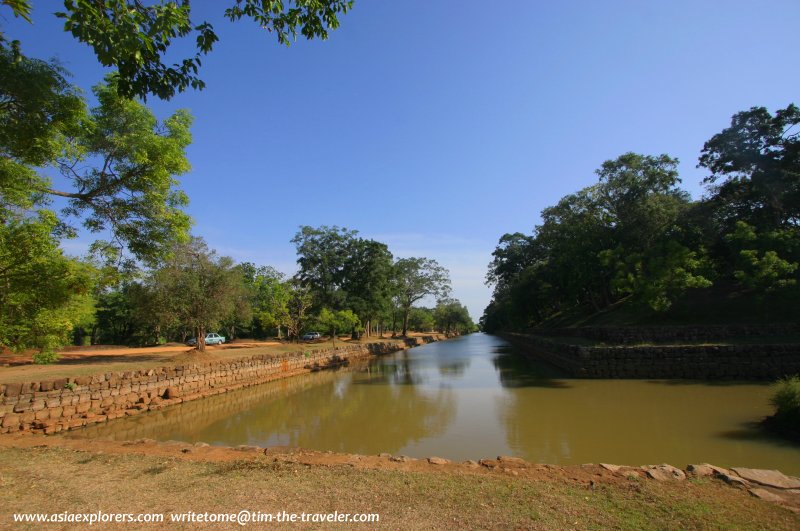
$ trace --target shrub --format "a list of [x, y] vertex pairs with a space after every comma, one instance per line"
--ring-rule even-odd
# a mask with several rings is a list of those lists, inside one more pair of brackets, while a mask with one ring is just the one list
[[775, 408], [775, 415], [769, 419], [769, 423], [778, 431], [795, 438], [800, 438], [800, 376], [796, 375], [791, 377], [787, 377], [777, 382], [775, 391], [771, 399], [771, 403]]
[[42, 365], [54, 363], [54, 362], [58, 361], [59, 357], [58, 353], [51, 349], [46, 348], [40, 352], [33, 355], [33, 362], [36, 364], [42, 364]]

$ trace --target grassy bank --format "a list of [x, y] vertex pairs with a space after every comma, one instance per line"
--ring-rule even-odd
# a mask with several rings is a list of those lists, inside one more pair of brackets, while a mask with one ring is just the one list
[[[309, 465], [255, 452], [239, 452], [240, 458], [197, 459], [193, 451], [185, 454], [86, 451], [68, 447], [29, 445], [24, 448], [4, 446], [0, 450], [0, 527], [13, 527], [13, 513], [105, 512], [174, 514], [184, 512], [237, 512], [242, 509], [265, 512], [379, 513], [381, 524], [363, 524], [364, 528], [408, 529], [437, 528], [606, 528], [639, 529], [707, 528], [796, 529], [800, 524], [800, 517], [786, 509], [755, 498], [713, 479], [661, 483], [642, 479], [592, 475], [577, 467], [543, 467], [538, 473], [514, 475], [497, 470], [424, 467], [402, 469], [405, 464], [362, 465], [355, 456], [321, 465]], [[185, 524], [187, 530], [204, 524]]]

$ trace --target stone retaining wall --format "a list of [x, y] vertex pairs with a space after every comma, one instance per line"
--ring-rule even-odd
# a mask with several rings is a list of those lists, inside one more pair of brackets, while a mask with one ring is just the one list
[[625, 344], [663, 342], [694, 341], [722, 341], [730, 339], [761, 338], [767, 340], [771, 337], [800, 335], [800, 324], [791, 323], [755, 325], [709, 325], [687, 326], [648, 326], [626, 327], [587, 327], [543, 329], [533, 329], [529, 331], [532, 335], [551, 337], [577, 337], [615, 344]]
[[800, 345], [789, 344], [698, 346], [588, 346], [559, 343], [543, 337], [526, 334], [509, 333], [502, 336], [535, 358], [543, 360], [564, 370], [569, 376], [587, 378], [666, 378], [748, 380], [772, 380], [786, 376], [800, 373]]
[[0, 433], [30, 432], [51, 434], [125, 416], [137, 415], [145, 411], [162, 409], [166, 406], [222, 393], [272, 380], [346, 364], [351, 360], [389, 353], [435, 341], [436, 337], [426, 336], [395, 341], [342, 346], [330, 349], [292, 353], [278, 356], [267, 354], [226, 361], [220, 361], [124, 372], [116, 372], [38, 382], [0, 384]]

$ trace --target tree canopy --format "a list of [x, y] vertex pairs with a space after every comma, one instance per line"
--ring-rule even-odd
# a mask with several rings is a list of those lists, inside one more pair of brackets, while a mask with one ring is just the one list
[[[77, 40], [90, 46], [101, 65], [116, 69], [119, 74], [119, 81], [115, 88], [120, 96], [145, 98], [151, 94], [166, 100], [189, 88], [202, 89], [206, 85], [199, 76], [203, 56], [211, 52], [219, 39], [212, 24], [208, 21], [192, 22], [191, 2], [187, 0], [164, 0], [157, 2], [146, 2], [139, 0], [104, 0], [100, 1], [64, 0], [62, 11], [55, 12], [64, 22], [64, 30], [71, 33]], [[352, 8], [353, 0], [234, 0], [224, 11], [224, 17], [231, 21], [249, 18], [262, 28], [275, 35], [280, 43], [288, 46], [299, 34], [309, 39], [327, 39], [330, 31], [339, 27], [339, 16]], [[170, 65], [165, 57], [175, 42], [183, 38], [195, 40], [195, 53]], [[33, 3], [29, 0], [3, 0], [2, 4], [10, 7], [14, 15], [31, 21]], [[10, 51], [19, 55], [20, 44], [13, 41]], [[0, 34], [0, 44], [7, 40]]]

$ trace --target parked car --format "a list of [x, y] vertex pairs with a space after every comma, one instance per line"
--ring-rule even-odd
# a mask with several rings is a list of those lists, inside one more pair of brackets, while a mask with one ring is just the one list
[[[205, 337], [205, 341], [206, 345], [215, 345], [225, 343], [226, 338], [216, 333], [208, 333]], [[186, 345], [192, 346], [196, 345], [197, 341], [196, 336], [187, 341]]]
[[317, 332], [311, 332], [304, 334], [302, 337], [303, 340], [314, 340], [319, 339], [321, 338], [321, 334]]

